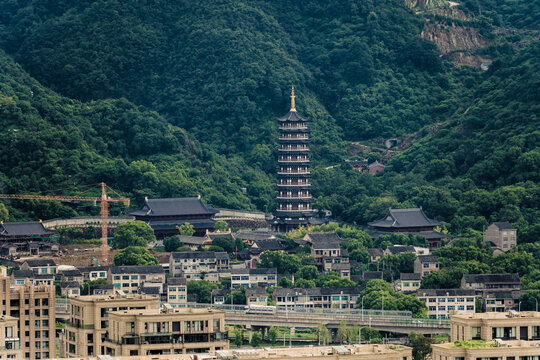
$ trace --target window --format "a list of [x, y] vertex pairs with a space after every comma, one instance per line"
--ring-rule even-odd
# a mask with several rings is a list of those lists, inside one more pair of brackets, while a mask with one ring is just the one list
[[176, 291], [176, 287], [169, 287], [169, 291], [171, 292], [175, 292]]
[[455, 302], [455, 298], [449, 298], [448, 297], [447, 302]]
[[121, 279], [120, 276], [114, 276], [114, 280], [120, 280]]
[[436, 311], [436, 306], [430, 306], [429, 309], [429, 311]]
[[40, 299], [35, 299], [35, 306], [40, 306]]
[[474, 306], [470, 305], [467, 305], [467, 310], [474, 310]]
[[481, 339], [481, 327], [472, 327], [472, 339], [475, 340]]
[[467, 297], [467, 302], [474, 302], [474, 298], [473, 297], [469, 297], [468, 299]]
[[429, 298], [428, 302], [432, 303], [436, 302], [436, 299], [434, 298]]
[[129, 275], [123, 275], [122, 278], [122, 280], [129, 280]]
[[138, 275], [132, 275], [131, 278], [131, 280], [138, 280]]
[[35, 338], [40, 338], [41, 336], [41, 332], [39, 331], [35, 331]]
[[16, 280], [16, 284], [19, 285], [24, 285], [25, 281], [26, 280]]
[[36, 328], [41, 327], [40, 320], [35, 320], [35, 326]]
[[442, 303], [446, 301], [446, 299], [444, 298], [439, 298], [438, 301]]
[[332, 300], [335, 301], [339, 301], [340, 300], [340, 296], [332, 296]]
[[439, 306], [438, 309], [440, 311], [442, 311], [446, 310], [445, 306]]
[[460, 305], [459, 307], [458, 305], [458, 310], [462, 311], [465, 310], [465, 306], [464, 305]]

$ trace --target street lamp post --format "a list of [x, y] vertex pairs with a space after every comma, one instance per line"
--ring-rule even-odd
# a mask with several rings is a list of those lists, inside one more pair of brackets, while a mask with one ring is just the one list
[[538, 300], [539, 299], [535, 298], [536, 306], [536, 312], [538, 312]]
[[364, 300], [365, 296], [366, 295], [362, 296], [361, 301], [361, 305], [362, 319], [362, 323], [364, 320]]
[[523, 302], [519, 301], [518, 308], [518, 312], [520, 312], [521, 304]]

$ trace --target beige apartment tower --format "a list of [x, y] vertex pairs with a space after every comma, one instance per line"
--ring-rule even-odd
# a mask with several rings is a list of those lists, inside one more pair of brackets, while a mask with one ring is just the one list
[[70, 318], [63, 333], [60, 338], [60, 355], [64, 357], [77, 357], [94, 356], [105, 354], [104, 341], [109, 330], [109, 312], [118, 311], [136, 310], [140, 311], [153, 309], [157, 311], [159, 307], [159, 299], [153, 296], [137, 294], [130, 294], [128, 295], [93, 295], [70, 298]]
[[9, 316], [18, 319], [17, 328], [19, 334], [11, 333], [14, 339], [18, 338], [23, 359], [47, 359], [56, 357], [55, 328], [55, 312], [56, 308], [55, 297], [55, 290], [54, 286], [44, 285], [35, 286], [31, 284], [17, 285], [11, 285], [10, 279], [6, 275], [5, 268], [0, 269], [0, 295], [2, 299], [0, 308], [2, 316]]
[[213, 353], [218, 350], [225, 350], [229, 348], [225, 326], [225, 311], [213, 309], [196, 309], [192, 308], [176, 309], [168, 307], [162, 309], [117, 311], [109, 313], [109, 327], [108, 336], [104, 341], [106, 355], [115, 356], [164, 355], [172, 354]]

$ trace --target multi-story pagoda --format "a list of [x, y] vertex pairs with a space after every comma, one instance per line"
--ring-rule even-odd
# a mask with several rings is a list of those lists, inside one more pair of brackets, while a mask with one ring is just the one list
[[278, 181], [278, 193], [277, 200], [278, 206], [274, 214], [273, 227], [275, 231], [285, 232], [303, 225], [311, 224], [315, 214], [311, 207], [312, 198], [309, 166], [310, 162], [309, 157], [310, 150], [308, 146], [309, 140], [307, 123], [310, 119], [300, 115], [295, 108], [295, 102], [294, 87], [292, 87], [290, 111], [282, 117], [277, 118], [280, 124], [279, 128], [278, 171], [277, 175]]

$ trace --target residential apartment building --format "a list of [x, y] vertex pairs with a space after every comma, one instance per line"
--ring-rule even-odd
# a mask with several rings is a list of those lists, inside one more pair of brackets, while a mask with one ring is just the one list
[[104, 340], [109, 329], [109, 313], [115, 311], [152, 309], [157, 310], [159, 307], [159, 298], [154, 296], [135, 294], [129, 294], [127, 295], [92, 295], [75, 298], [70, 299], [70, 319], [60, 339], [60, 355], [64, 357], [74, 357], [95, 356], [105, 354]]
[[404, 293], [408, 293], [415, 292], [420, 289], [421, 282], [422, 278], [420, 273], [401, 273], [400, 278], [398, 282], [397, 290]]
[[348, 263], [348, 254], [345, 249], [342, 250], [340, 246], [341, 240], [335, 233], [314, 233], [310, 234], [307, 234], [304, 240], [308, 239], [311, 244], [311, 255], [315, 260], [316, 264], [323, 270], [326, 263], [331, 266], [332, 263]]
[[[229, 269], [229, 258], [227, 252], [199, 251], [195, 252], [173, 252], [170, 256], [170, 274], [174, 277], [183, 277], [187, 279], [187, 281], [194, 280], [201, 280], [207, 278], [206, 274], [216, 274], [219, 270]], [[219, 282], [219, 278], [217, 275], [211, 278]]]
[[2, 267], [0, 278], [0, 295], [2, 299], [0, 307], [1, 315], [8, 316], [18, 319], [17, 327], [19, 330], [19, 340], [23, 359], [47, 359], [56, 357], [55, 334], [55, 321], [56, 303], [55, 290], [54, 286], [40, 285], [35, 287], [32, 283], [27, 283], [23, 285], [11, 285], [10, 278], [6, 276], [6, 269]]
[[109, 266], [91, 266], [89, 267], [79, 267], [78, 269], [83, 275], [83, 280], [86, 281], [92, 281], [100, 279], [107, 279], [108, 275]]
[[473, 314], [475, 311], [475, 290], [455, 289], [423, 289], [417, 291], [416, 295], [418, 299], [426, 303], [428, 310], [428, 317], [434, 319], [448, 319], [450, 315], [461, 314]]
[[348, 309], [357, 308], [356, 303], [360, 293], [361, 289], [357, 287], [345, 287], [343, 288], [310, 288], [306, 289], [300, 288], [276, 288], [273, 293], [273, 300], [276, 302], [278, 309], [313, 308], [321, 308]]
[[182, 308], [187, 306], [187, 282], [185, 278], [167, 278], [166, 283], [167, 302], [174, 308]]
[[378, 248], [368, 248], [367, 250], [369, 254], [370, 258], [370, 262], [373, 263], [377, 262], [384, 254], [383, 255], [383, 250]]
[[482, 305], [485, 312], [507, 312], [510, 310], [519, 310], [519, 297], [526, 292], [525, 291], [519, 290], [485, 290], [480, 293], [482, 294], [477, 294], [482, 301]]
[[[433, 360], [459, 359], [468, 360], [488, 359], [493, 360], [537, 360], [540, 356], [540, 313], [534, 312], [511, 312], [505, 313], [480, 313], [451, 316], [451, 343], [437, 344], [432, 344]], [[461, 341], [477, 340], [474, 346], [469, 346]]]
[[23, 351], [21, 350], [20, 343], [18, 325], [18, 319], [10, 316], [4, 315], [0, 315], [0, 359], [12, 359], [23, 360]]
[[158, 265], [154, 266], [113, 266], [108, 269], [108, 282], [112, 284], [115, 289], [124, 291], [126, 293], [137, 293], [139, 286], [146, 282], [154, 282], [163, 283], [165, 280], [165, 273], [162, 267]]
[[431, 272], [439, 270], [439, 262], [437, 256], [431, 255], [418, 255], [414, 262], [414, 273], [418, 273], [423, 278]]
[[245, 288], [246, 305], [251, 306], [249, 305], [253, 305], [266, 306], [268, 303], [268, 296], [265, 288], [259, 287], [255, 287], [251, 288]]
[[260, 287], [277, 286], [277, 268], [252, 268], [248, 269], [231, 269], [231, 284], [232, 288], [246, 287], [249, 288], [256, 287]]
[[484, 233], [484, 240], [492, 246], [501, 250], [505, 252], [509, 250], [517, 245], [517, 229], [508, 222], [495, 222], [487, 227]]
[[469, 274], [463, 275], [461, 282], [461, 288], [466, 289], [473, 289], [479, 291], [483, 290], [500, 289], [507, 289], [520, 290], [522, 282], [520, 280], [519, 274], [515, 273], [513, 274]]
[[56, 274], [57, 269], [57, 265], [53, 260], [47, 259], [31, 259], [23, 262], [20, 268], [22, 270], [32, 270], [36, 274], [46, 275], [47, 274], [52, 274], [52, 275]]
[[115, 356], [162, 355], [174, 354], [213, 353], [218, 350], [225, 350], [229, 348], [225, 326], [225, 312], [217, 309], [196, 309], [192, 308], [180, 309], [175, 309], [164, 307], [163, 309], [133, 310], [114, 311], [109, 313], [109, 329], [104, 342], [106, 355]]

